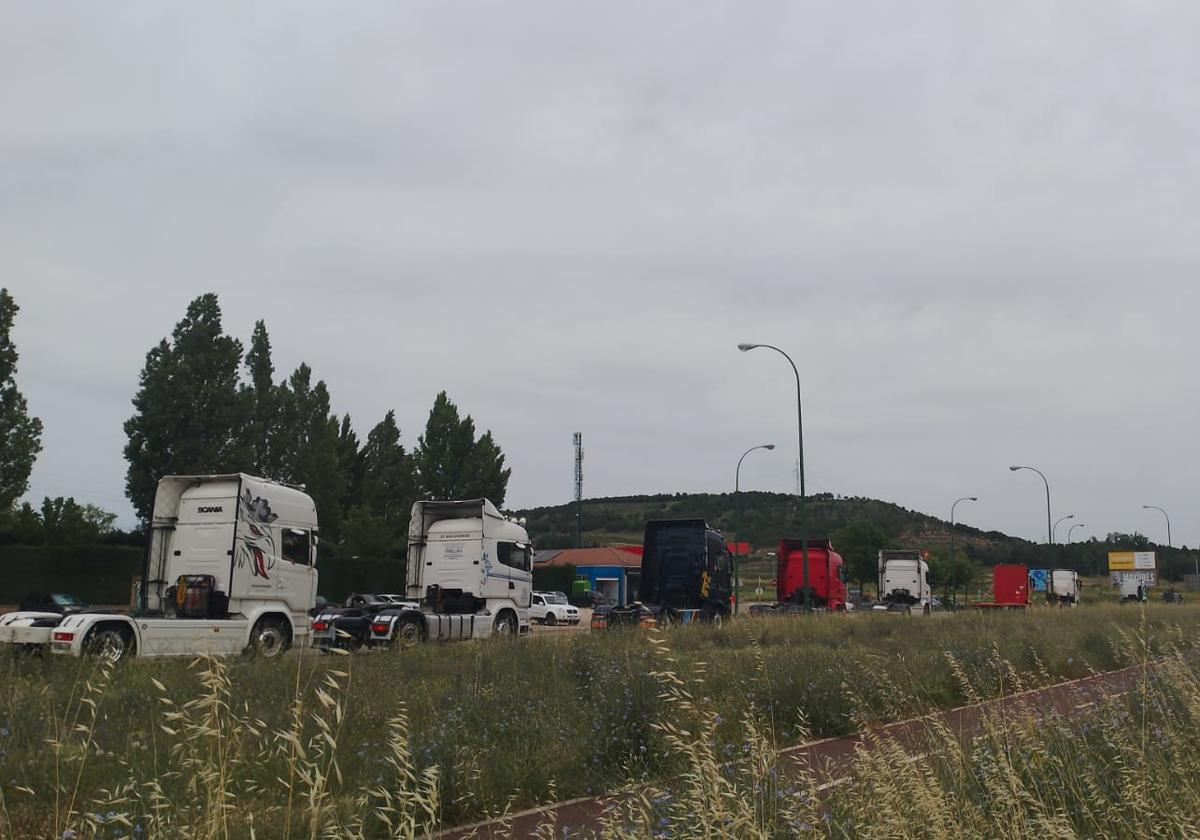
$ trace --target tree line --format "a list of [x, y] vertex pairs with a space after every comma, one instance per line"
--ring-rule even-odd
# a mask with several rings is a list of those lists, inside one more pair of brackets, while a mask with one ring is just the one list
[[[462, 414], [444, 391], [437, 395], [417, 444], [406, 448], [392, 409], [360, 439], [349, 414], [334, 412], [328, 386], [303, 362], [287, 377], [277, 378], [267, 325], [257, 320], [246, 350], [239, 339], [225, 333], [217, 294], [195, 297], [171, 333], [148, 350], [133, 402], [134, 412], [125, 422], [126, 494], [143, 527], [149, 520], [157, 481], [164, 475], [244, 472], [305, 488], [317, 505], [325, 551], [380, 558], [403, 554], [410, 508], [416, 498], [488, 498], [498, 506], [504, 503], [511, 471], [489, 429], [478, 435], [473, 417]], [[46, 499], [40, 511], [15, 502], [27, 491], [30, 472], [41, 446], [41, 424], [29, 411], [15, 384], [17, 354], [9, 333], [18, 308], [6, 290], [0, 290], [0, 539], [32, 543], [95, 540], [112, 533], [114, 515], [71, 499]]]

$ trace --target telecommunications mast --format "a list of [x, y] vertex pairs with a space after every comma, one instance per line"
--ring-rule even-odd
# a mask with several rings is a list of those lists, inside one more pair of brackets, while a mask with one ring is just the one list
[[574, 497], [576, 513], [576, 537], [575, 544], [577, 548], [582, 548], [582, 510], [583, 460], [582, 433], [575, 432], [573, 438], [575, 452]]

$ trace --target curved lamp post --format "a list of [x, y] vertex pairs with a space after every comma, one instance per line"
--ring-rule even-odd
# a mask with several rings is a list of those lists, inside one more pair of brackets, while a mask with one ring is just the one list
[[752, 452], [760, 449], [767, 450], [775, 450], [775, 444], [765, 444], [748, 448], [739, 459], [735, 476], [735, 493], [740, 492], [740, 468], [746, 456]]
[[1042, 479], [1045, 485], [1046, 491], [1047, 517], [1047, 534], [1049, 542], [1053, 544], [1053, 528], [1051, 521], [1050, 491], [1048, 481], [1043, 473], [1035, 467], [1029, 466], [1009, 466], [1010, 471], [1016, 471], [1024, 469], [1036, 472]]
[[1076, 523], [1071, 525], [1068, 531], [1067, 544], [1071, 544], [1071, 536], [1076, 528], [1085, 527], [1084, 523]]
[[950, 517], [951, 533], [951, 554], [950, 559], [953, 564], [956, 554], [956, 534], [954, 529], [955, 523], [955, 510], [958, 504], [963, 501], [967, 501], [978, 502], [978, 497], [963, 497], [958, 499], [952, 504]]
[[1070, 514], [1062, 517], [1055, 521], [1052, 530], [1052, 543], [1056, 541], [1054, 537], [1056, 534], [1057, 525], [1066, 520], [1074, 519], [1074, 515]]
[[[740, 612], [740, 555], [736, 532], [734, 533], [734, 572], [735, 576], [734, 587], [734, 611], [736, 615]], [[747, 455], [757, 450], [775, 450], [775, 444], [764, 444], [748, 448], [738, 460], [735, 476], [735, 495], [740, 493], [740, 468]]]
[[1163, 514], [1166, 520], [1168, 541], [1168, 548], [1172, 547], [1171, 531], [1169, 515], [1163, 508], [1153, 505], [1142, 505], [1143, 509], [1153, 509], [1157, 510]]
[[797, 403], [798, 445], [798, 468], [800, 487], [798, 510], [800, 521], [800, 536], [802, 544], [802, 561], [803, 565], [802, 584], [804, 591], [804, 607], [806, 611], [811, 610], [811, 594], [809, 586], [809, 568], [805, 503], [806, 496], [805, 481], [801, 391], [798, 370], [792, 358], [780, 348], [766, 344], [739, 343], [737, 346], [740, 351], [745, 352], [760, 348], [770, 349], [782, 355], [790, 364], [795, 375]]

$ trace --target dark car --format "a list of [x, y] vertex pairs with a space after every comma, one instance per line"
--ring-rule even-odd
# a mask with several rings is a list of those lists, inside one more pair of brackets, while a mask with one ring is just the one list
[[322, 648], [338, 648], [346, 650], [355, 650], [371, 642], [371, 620], [382, 611], [395, 606], [392, 600], [377, 595], [356, 593], [349, 596], [342, 607], [327, 608], [315, 616], [312, 625], [312, 645]]
[[1172, 604], [1183, 604], [1184, 600], [1182, 594], [1173, 590], [1168, 590], [1163, 593], [1162, 598], [1163, 603]]
[[58, 593], [34, 593], [23, 599], [20, 604], [19, 611], [26, 612], [38, 612], [55, 613], [63, 615], [85, 609], [86, 605], [73, 595]]

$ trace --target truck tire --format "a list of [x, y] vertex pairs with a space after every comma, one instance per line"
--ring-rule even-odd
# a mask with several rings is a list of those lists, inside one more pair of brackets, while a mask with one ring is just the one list
[[558, 623], [556, 615], [552, 612], [547, 612], [547, 613], [543, 621], [544, 625], [549, 626], [554, 626]]
[[421, 620], [412, 615], [398, 620], [394, 633], [393, 646], [398, 649], [405, 649], [413, 646], [424, 640], [425, 633]]
[[496, 618], [493, 629], [493, 635], [500, 638], [509, 639], [516, 639], [518, 635], [518, 623], [515, 615], [510, 610], [504, 610]]
[[256, 623], [251, 634], [250, 649], [254, 655], [267, 659], [275, 658], [282, 655], [291, 645], [292, 640], [290, 629], [284, 620], [276, 616], [265, 616]]
[[134, 642], [132, 631], [126, 626], [114, 624], [102, 624], [91, 630], [83, 643], [83, 648], [86, 655], [113, 663], [117, 663], [133, 652]]

